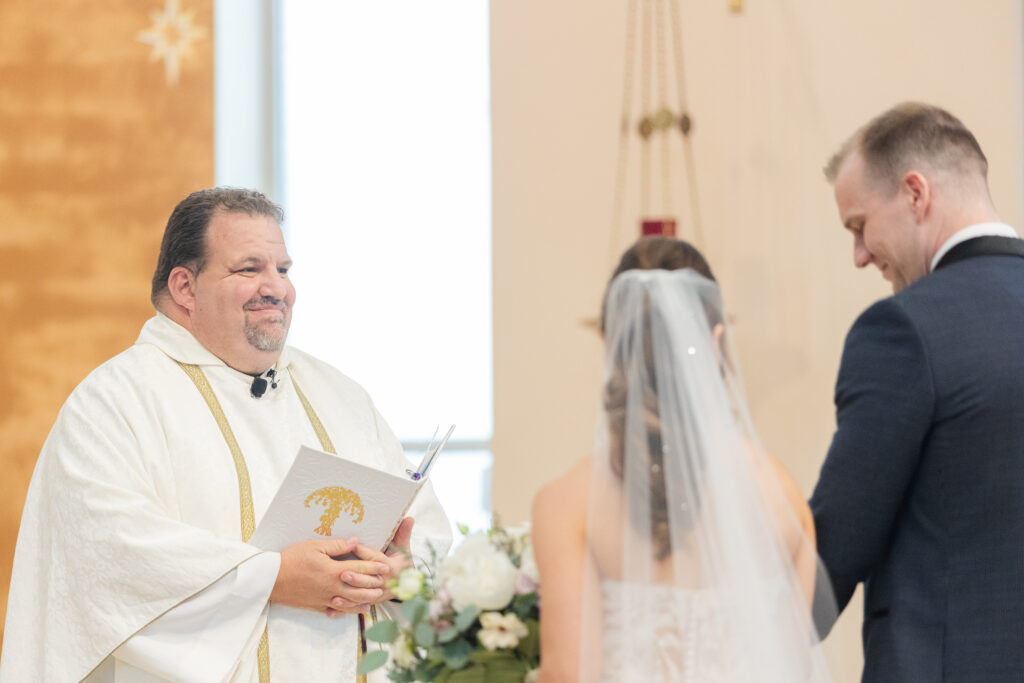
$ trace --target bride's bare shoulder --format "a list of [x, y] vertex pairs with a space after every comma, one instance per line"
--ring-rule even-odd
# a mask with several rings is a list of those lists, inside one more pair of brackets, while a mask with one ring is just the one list
[[591, 464], [591, 456], [580, 459], [571, 465], [565, 472], [543, 485], [536, 494], [533, 503], [533, 517], [535, 525], [538, 520], [570, 518], [585, 514], [587, 486], [590, 478]]
[[565, 471], [542, 486], [537, 493], [537, 498], [550, 498], [563, 499], [568, 494], [573, 493], [584, 492], [590, 476], [592, 458], [588, 456], [579, 459], [575, 462]]

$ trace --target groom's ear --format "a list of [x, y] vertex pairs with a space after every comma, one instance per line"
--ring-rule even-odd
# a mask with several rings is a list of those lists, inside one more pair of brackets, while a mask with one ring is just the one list
[[911, 210], [914, 214], [918, 223], [922, 222], [928, 215], [931, 199], [931, 185], [927, 177], [918, 171], [910, 170], [904, 176], [901, 183], [901, 189], [905, 194]]

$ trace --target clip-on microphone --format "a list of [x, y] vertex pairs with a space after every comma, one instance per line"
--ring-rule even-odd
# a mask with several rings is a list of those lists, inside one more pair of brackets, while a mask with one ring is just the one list
[[278, 381], [275, 370], [271, 368], [266, 373], [267, 380], [258, 375], [254, 377], [250, 390], [252, 397], [257, 399], [262, 397], [267, 390], [269, 378], [270, 382], [270, 388], [275, 389], [278, 385]]

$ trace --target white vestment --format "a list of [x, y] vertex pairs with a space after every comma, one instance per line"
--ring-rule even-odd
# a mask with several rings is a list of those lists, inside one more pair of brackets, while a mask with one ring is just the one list
[[[301, 445], [322, 447], [292, 382], [300, 387], [341, 455], [399, 474], [407, 467], [400, 445], [364, 390], [332, 367], [288, 346], [277, 364], [279, 384], [257, 400], [250, 395], [252, 377], [229, 368], [177, 324], [160, 314], [146, 323], [135, 345], [93, 371], [68, 398], [40, 454], [29, 489], [16, 548], [0, 671], [0, 683], [28, 681], [78, 681], [88, 677], [139, 680], [257, 680], [256, 646], [265, 624], [268, 628], [271, 681], [355, 680], [359, 622], [355, 616], [329, 618], [322, 612], [267, 603], [280, 557], [241, 542], [239, 481], [232, 455], [214, 417], [195, 384], [172, 359], [200, 366], [222, 407], [248, 467], [256, 523], [260, 520]], [[449, 524], [428, 482], [408, 513], [415, 518], [413, 553], [424, 557], [429, 542], [443, 555], [451, 541]]]

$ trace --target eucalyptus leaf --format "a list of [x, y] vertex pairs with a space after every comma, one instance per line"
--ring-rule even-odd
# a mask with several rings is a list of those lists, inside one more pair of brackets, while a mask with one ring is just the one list
[[455, 627], [460, 631], [464, 631], [474, 624], [479, 613], [479, 611], [477, 607], [470, 605], [459, 612], [455, 619]]
[[424, 648], [428, 648], [434, 645], [436, 635], [432, 626], [426, 622], [420, 622], [415, 626], [414, 633], [414, 637], [417, 644]]
[[442, 630], [438, 635], [438, 641], [443, 644], [451, 642], [460, 635], [460, 631], [453, 626]]
[[412, 683], [415, 679], [414, 672], [403, 669], [402, 670], [394, 669], [388, 672], [388, 678], [396, 683]]
[[430, 682], [435, 680], [443, 667], [440, 665], [432, 666], [427, 662], [421, 662], [416, 668], [414, 673], [416, 681]]
[[454, 670], [461, 669], [469, 663], [469, 657], [473, 650], [472, 644], [463, 639], [459, 639], [454, 642], [447, 645], [443, 648], [446, 666]]
[[410, 624], [415, 625], [419, 623], [427, 613], [428, 607], [427, 602], [421, 597], [416, 597], [403, 603], [402, 608], [402, 613], [405, 618]]
[[512, 605], [513, 610], [521, 619], [530, 616], [532, 611], [537, 607], [539, 600], [539, 595], [535, 592], [515, 596]]
[[399, 634], [399, 629], [397, 623], [391, 620], [384, 620], [375, 624], [365, 631], [365, 635], [366, 639], [374, 642], [385, 643], [391, 643], [395, 641]]
[[357, 668], [357, 674], [364, 674], [377, 669], [385, 665], [388, 660], [388, 652], [383, 650], [374, 650], [364, 653]]

